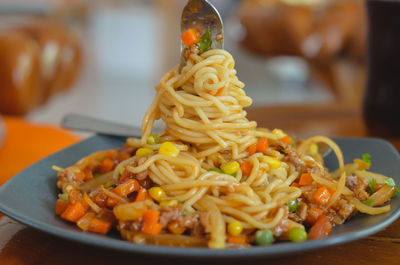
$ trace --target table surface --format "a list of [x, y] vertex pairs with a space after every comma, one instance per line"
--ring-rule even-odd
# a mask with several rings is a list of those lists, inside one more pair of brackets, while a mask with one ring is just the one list
[[[168, 258], [168, 260], [157, 257], [125, 253], [80, 244], [55, 237], [26, 226], [5, 216], [0, 219], [0, 265], [17, 265], [21, 264], [28, 265], [38, 264], [42, 265], [55, 264], [60, 265], [99, 264], [121, 264], [131, 260], [137, 264], [155, 264], [164, 263], [185, 264], [188, 260]], [[260, 127], [281, 128], [288, 132], [301, 136], [320, 134], [331, 136], [347, 136], [364, 137], [368, 135], [362, 120], [362, 115], [357, 109], [344, 107], [322, 105], [316, 106], [261, 107], [248, 110], [249, 119], [257, 120]], [[372, 236], [353, 242], [322, 249], [289, 256], [270, 259], [260, 259], [251, 262], [254, 264], [322, 264], [326, 265], [333, 264], [364, 264], [400, 264], [400, 218], [387, 228]], [[224, 261], [230, 264], [247, 264], [248, 260]], [[390, 139], [396, 148], [400, 151], [400, 139]], [[193, 264], [205, 262], [201, 260], [190, 260]], [[221, 264], [221, 261], [210, 261], [208, 262]]]

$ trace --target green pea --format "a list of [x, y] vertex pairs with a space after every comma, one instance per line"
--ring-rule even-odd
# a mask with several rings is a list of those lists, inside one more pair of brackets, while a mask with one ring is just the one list
[[255, 241], [257, 244], [258, 245], [264, 246], [271, 245], [275, 240], [273, 234], [274, 233], [270, 230], [258, 230], [255, 234]]
[[115, 188], [116, 187], [116, 183], [115, 185], [112, 181], [108, 180], [110, 181], [107, 181], [104, 185], [105, 188]]
[[209, 169], [208, 171], [212, 171], [217, 172], [223, 174], [223, 171], [221, 169], [215, 168], [211, 168], [213, 169]]
[[288, 206], [289, 210], [289, 211], [293, 213], [297, 211], [298, 207], [298, 204], [297, 199], [294, 199], [289, 201], [285, 204]]
[[289, 233], [289, 240], [293, 241], [294, 242], [301, 242], [307, 240], [307, 232], [303, 229], [299, 227], [294, 227], [296, 228], [291, 229]]

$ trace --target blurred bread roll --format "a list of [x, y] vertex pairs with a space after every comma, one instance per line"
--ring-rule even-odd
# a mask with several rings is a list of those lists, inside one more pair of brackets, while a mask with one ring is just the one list
[[266, 56], [285, 55], [302, 56], [309, 60], [326, 61], [336, 56], [344, 54], [359, 58], [363, 56], [364, 52], [365, 34], [366, 28], [364, 4], [364, 0], [300, 0], [246, 0], [242, 3], [239, 15], [242, 23], [246, 31], [246, 35], [242, 42], [243, 46], [249, 50]]
[[10, 23], [5, 25], [0, 34], [0, 113], [18, 115], [22, 115], [27, 113], [37, 106], [46, 102], [51, 96], [60, 91], [68, 89], [76, 81], [81, 69], [82, 61], [82, 52], [79, 40], [67, 27], [56, 20], [48, 18], [34, 18], [30, 19], [18, 19], [16, 24]]
[[64, 90], [73, 84], [77, 77], [80, 70], [82, 57], [79, 42], [75, 36], [69, 32], [60, 24], [55, 21], [49, 20], [40, 20], [19, 29], [29, 37], [36, 41], [40, 49], [40, 61], [42, 82], [46, 92], [43, 101], [47, 101], [49, 97], [59, 91]]
[[245, 1], [244, 6], [240, 13], [241, 22], [246, 30], [246, 37], [242, 40], [242, 45], [251, 50], [268, 56], [279, 55], [299, 55], [301, 52], [301, 47], [297, 44], [304, 41], [309, 35], [312, 30], [312, 8], [308, 6], [292, 6], [276, 1], [265, 1], [262, 3], [258, 1]]
[[24, 36], [21, 32], [15, 31], [1, 31], [0, 36], [0, 112], [7, 114], [24, 114], [31, 110], [38, 105], [43, 95], [44, 90], [41, 84], [39, 59], [40, 53], [39, 48], [35, 41]]

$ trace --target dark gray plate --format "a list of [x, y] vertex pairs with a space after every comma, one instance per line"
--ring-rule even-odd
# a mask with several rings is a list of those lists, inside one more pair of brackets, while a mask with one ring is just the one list
[[[396, 220], [400, 213], [400, 198], [394, 198], [391, 202], [391, 211], [382, 215], [374, 216], [359, 214], [343, 225], [334, 228], [332, 234], [326, 238], [320, 240], [308, 241], [300, 243], [279, 243], [266, 247], [253, 247], [246, 249], [211, 250], [206, 248], [185, 248], [142, 245], [133, 244], [120, 239], [117, 233], [105, 236], [80, 231], [75, 225], [64, 221], [55, 215], [55, 203], [58, 192], [56, 185], [56, 174], [51, 168], [52, 164], [64, 167], [71, 165], [81, 158], [95, 151], [105, 149], [111, 149], [121, 146], [125, 139], [102, 136], [95, 136], [50, 156], [31, 166], [15, 176], [0, 188], [0, 211], [13, 218], [25, 224], [51, 234], [84, 243], [119, 250], [146, 254], [185, 257], [228, 258], [272, 256], [292, 253], [325, 247], [358, 239], [377, 232]], [[400, 184], [400, 156], [390, 143], [378, 139], [356, 138], [340, 138], [335, 140], [343, 150], [346, 162], [351, 162], [353, 158], [361, 157], [362, 153], [370, 153], [372, 157], [372, 171], [378, 172], [393, 178]], [[332, 152], [326, 159], [327, 166], [332, 169], [337, 168], [337, 163]]]

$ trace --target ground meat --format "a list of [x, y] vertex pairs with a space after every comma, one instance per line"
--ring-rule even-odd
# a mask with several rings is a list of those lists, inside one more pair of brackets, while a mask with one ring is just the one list
[[306, 186], [302, 187], [302, 197], [306, 199], [306, 202], [312, 202], [313, 200], [313, 196], [318, 187], [316, 185], [312, 185], [310, 186]]
[[351, 190], [354, 192], [355, 197], [362, 201], [368, 199], [369, 195], [366, 190], [368, 186], [368, 182], [366, 179], [357, 177], [358, 176], [351, 175], [350, 176], [346, 176], [346, 186]]
[[164, 226], [162, 227], [166, 227], [170, 221], [177, 220], [182, 217], [183, 206], [177, 206], [175, 207], [162, 207], [160, 213], [159, 222]]
[[211, 225], [209, 217], [210, 217], [210, 213], [208, 212], [200, 212], [199, 218], [200, 222], [200, 223], [204, 228], [204, 230], [206, 233], [210, 233], [212, 228]]
[[344, 223], [347, 219], [349, 219], [356, 209], [354, 205], [344, 198], [341, 198], [336, 201], [328, 211], [327, 217], [331, 219], [330, 220], [337, 225]]
[[304, 222], [307, 216], [307, 213], [308, 207], [306, 203], [302, 201], [300, 201], [298, 210], [294, 213], [289, 213], [289, 219], [293, 220], [293, 221], [301, 223]]
[[141, 221], [120, 221], [117, 227], [118, 230], [122, 230], [123, 229], [136, 232], [140, 231], [141, 227]]
[[285, 161], [290, 162], [293, 164], [297, 171], [301, 172], [303, 170], [301, 169], [305, 167], [305, 162], [301, 159], [300, 158], [296, 150], [289, 145], [280, 141], [277, 141], [279, 145], [283, 147], [283, 151], [287, 154], [284, 159]]
[[178, 219], [178, 222], [183, 226], [190, 229], [194, 229], [196, 226], [200, 224], [199, 218], [199, 214], [197, 213], [191, 213], [193, 214], [189, 214], [183, 217], [183, 216]]
[[275, 237], [279, 237], [283, 234], [287, 234], [288, 230], [288, 222], [286, 218], [284, 218], [278, 225], [274, 227], [272, 231]]
[[305, 172], [314, 174], [319, 175], [321, 175], [321, 171], [319, 167], [317, 166], [312, 166], [314, 167], [310, 167], [305, 170]]
[[88, 196], [99, 206], [103, 208], [104, 207], [105, 207], [107, 199], [108, 198], [101, 189], [97, 189], [93, 191]]
[[283, 207], [284, 211], [284, 214], [282, 219], [281, 222], [277, 223], [279, 224], [273, 228], [272, 231], [275, 237], [279, 237], [283, 234], [287, 234], [288, 230], [288, 226], [287, 217], [289, 216], [289, 212], [288, 207]]

